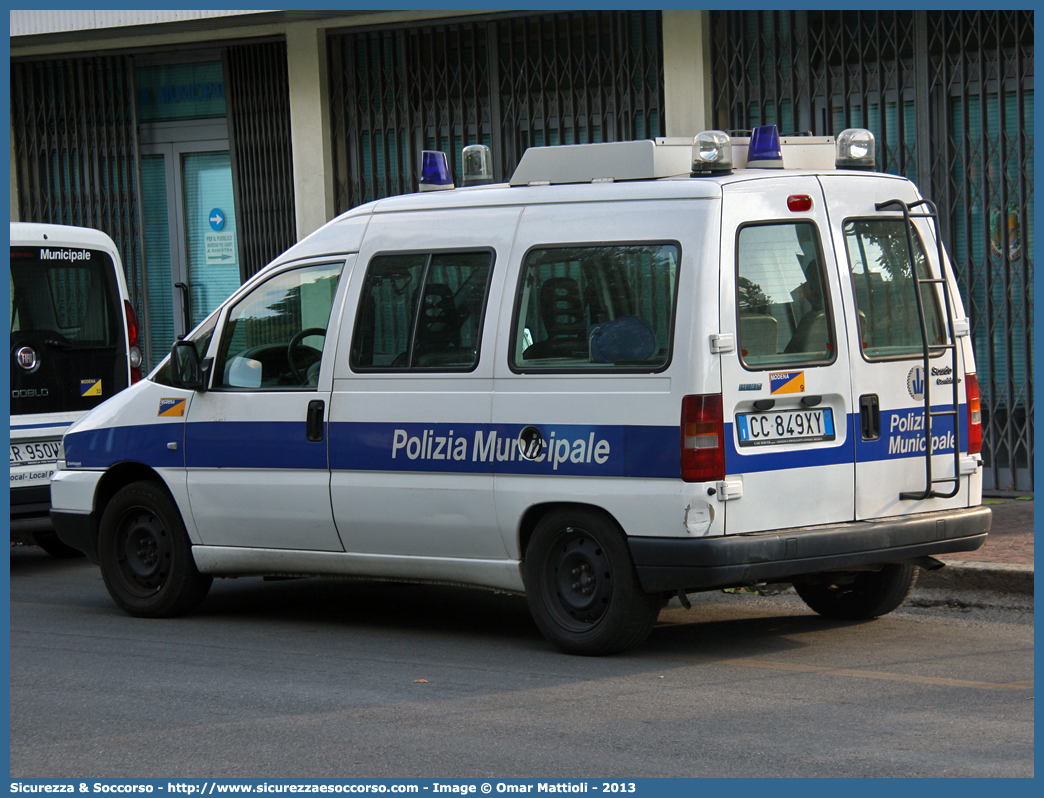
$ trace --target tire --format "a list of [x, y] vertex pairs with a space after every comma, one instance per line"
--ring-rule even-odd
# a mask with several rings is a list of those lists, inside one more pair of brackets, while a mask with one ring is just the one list
[[528, 604], [536, 625], [548, 640], [566, 653], [596, 656], [622, 652], [643, 642], [651, 631], [660, 610], [660, 596], [646, 593], [641, 589], [624, 535], [614, 522], [600, 514], [580, 509], [552, 511], [537, 524], [525, 554], [524, 573]]
[[866, 620], [890, 613], [904, 602], [916, 582], [917, 570], [916, 566], [904, 564], [886, 564], [879, 571], [845, 574], [823, 575], [825, 580], [794, 584], [797, 593], [812, 610], [827, 618], [843, 620]]
[[46, 530], [32, 533], [34, 542], [49, 555], [55, 558], [63, 559], [70, 558], [77, 558], [85, 556], [83, 552], [66, 544], [59, 539], [55, 531], [51, 530]]
[[141, 617], [172, 617], [190, 612], [204, 599], [212, 583], [212, 577], [200, 574], [193, 560], [190, 543], [178, 508], [165, 487], [157, 482], [143, 481], [130, 484], [116, 493], [105, 509], [100, 524], [99, 559], [106, 588], [118, 606], [130, 615]]

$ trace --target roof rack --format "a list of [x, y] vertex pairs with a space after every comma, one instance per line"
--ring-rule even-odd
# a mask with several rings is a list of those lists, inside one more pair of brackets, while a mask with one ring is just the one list
[[[532, 147], [526, 150], [510, 180], [510, 186], [550, 185], [633, 180], [646, 180], [689, 174], [692, 167], [692, 137], [671, 137], [636, 141]], [[786, 168], [835, 170], [835, 143], [833, 137], [798, 135], [782, 137], [780, 141]], [[734, 168], [745, 168], [750, 138], [731, 138]]]

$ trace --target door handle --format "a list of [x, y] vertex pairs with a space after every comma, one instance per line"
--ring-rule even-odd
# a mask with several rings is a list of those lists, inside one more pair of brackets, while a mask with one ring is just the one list
[[878, 394], [866, 394], [859, 397], [861, 433], [864, 441], [878, 440], [881, 436], [880, 423], [880, 408]]
[[323, 440], [324, 432], [324, 414], [325, 404], [323, 400], [313, 400], [308, 403], [306, 422], [306, 439], [311, 442], [319, 442]]
[[192, 330], [191, 321], [190, 290], [187, 284], [183, 282], [174, 283], [176, 288], [180, 289], [183, 295], [183, 312], [185, 336]]

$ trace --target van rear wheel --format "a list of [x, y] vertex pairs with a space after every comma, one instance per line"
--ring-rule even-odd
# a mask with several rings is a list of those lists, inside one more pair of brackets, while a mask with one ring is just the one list
[[600, 514], [581, 509], [568, 509], [551, 512], [537, 524], [525, 555], [524, 576], [530, 610], [539, 629], [548, 640], [567, 653], [586, 655], [603, 655], [621, 652], [638, 645], [649, 635], [660, 611], [659, 596], [647, 594], [641, 589], [624, 535], [614, 522]]
[[905, 564], [886, 564], [878, 571], [841, 574], [824, 574], [823, 579], [813, 582], [795, 583], [794, 587], [800, 597], [812, 610], [827, 618], [843, 620], [861, 620], [870, 619], [890, 613], [903, 603], [915, 584], [917, 572], [916, 566]]
[[200, 574], [193, 560], [190, 543], [178, 508], [165, 487], [157, 482], [141, 481], [129, 485], [118, 491], [106, 507], [100, 523], [99, 558], [104, 581], [113, 600], [128, 614], [141, 617], [171, 617], [190, 612], [204, 599], [212, 583], [212, 577]]

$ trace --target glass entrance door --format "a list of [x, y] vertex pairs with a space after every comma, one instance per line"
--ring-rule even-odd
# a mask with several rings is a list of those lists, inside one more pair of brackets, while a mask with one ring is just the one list
[[241, 284], [231, 165], [227, 139], [200, 139], [200, 133], [211, 133], [214, 125], [208, 125], [201, 131], [198, 127], [175, 124], [158, 131], [171, 141], [155, 141], [142, 145], [142, 172], [149, 293], [148, 320], [150, 367], [167, 355], [174, 340], [190, 331]]
[[186, 289], [178, 289], [184, 294], [187, 288], [188, 299], [185, 303], [186, 325], [190, 329], [200, 322], [241, 284], [236, 235], [236, 222], [229, 150], [224, 151], [181, 153], [181, 180], [183, 199]]

